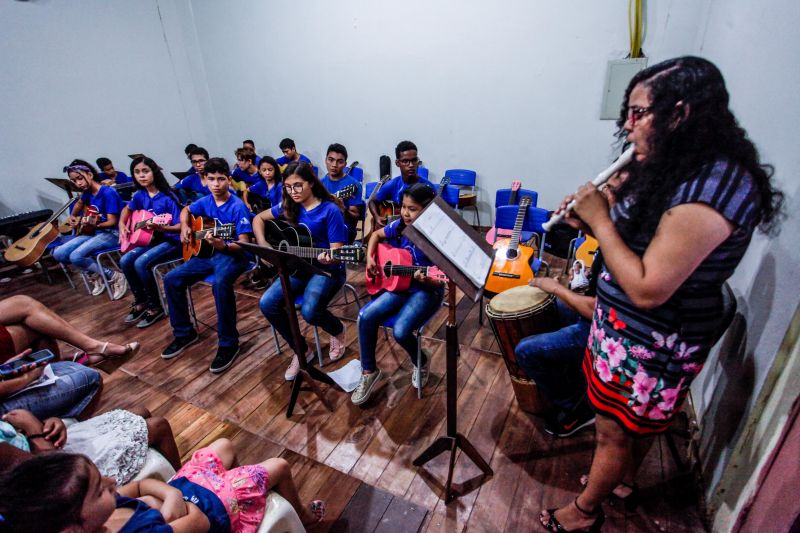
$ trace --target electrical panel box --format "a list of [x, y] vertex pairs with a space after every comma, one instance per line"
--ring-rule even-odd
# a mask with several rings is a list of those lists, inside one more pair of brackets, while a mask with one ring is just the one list
[[636, 74], [647, 66], [647, 58], [625, 58], [627, 59], [611, 60], [608, 62], [601, 110], [600, 119], [605, 120], [615, 120], [619, 118], [621, 105], [624, 97], [625, 91], [630, 81]]

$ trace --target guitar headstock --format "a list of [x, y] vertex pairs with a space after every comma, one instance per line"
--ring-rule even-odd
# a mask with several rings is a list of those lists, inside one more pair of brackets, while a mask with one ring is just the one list
[[212, 234], [215, 237], [224, 240], [232, 240], [235, 232], [235, 224], [224, 224], [222, 225], [218, 225], [214, 227]]
[[522, 183], [520, 180], [514, 180], [513, 182], [512, 180], [511, 188], [512, 192], [516, 192], [520, 190]]
[[348, 199], [352, 197], [356, 194], [357, 190], [356, 185], [352, 184], [341, 189], [333, 195], [342, 200]]
[[443, 192], [446, 187], [450, 184], [451, 180], [452, 179], [448, 176], [443, 176], [445, 177], [442, 177], [439, 183], [438, 193], [436, 193], [440, 196], [443, 195]]
[[427, 277], [431, 278], [435, 280], [447, 282], [449, 280], [443, 271], [442, 271], [437, 267], [433, 266], [428, 269], [427, 273]]
[[356, 263], [363, 262], [365, 258], [365, 250], [363, 246], [348, 245], [331, 250], [331, 256], [336, 260], [349, 263]]
[[169, 225], [172, 221], [172, 215], [168, 213], [163, 214], [152, 217], [151, 222], [156, 225]]

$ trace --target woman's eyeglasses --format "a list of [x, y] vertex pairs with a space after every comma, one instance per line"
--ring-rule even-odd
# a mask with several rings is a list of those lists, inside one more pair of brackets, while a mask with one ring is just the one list
[[291, 192], [299, 193], [303, 191], [305, 184], [304, 182], [301, 182], [293, 184], [288, 184], [284, 185], [284, 190], [289, 194], [293, 193]]
[[627, 118], [633, 124], [642, 119], [645, 115], [650, 113], [653, 107], [629, 106], [627, 110]]

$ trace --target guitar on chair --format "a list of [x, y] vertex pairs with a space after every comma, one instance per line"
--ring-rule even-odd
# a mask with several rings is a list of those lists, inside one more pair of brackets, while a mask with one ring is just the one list
[[[327, 253], [334, 259], [348, 263], [357, 263], [363, 261], [365, 256], [363, 247], [346, 245], [335, 249], [314, 247], [311, 232], [304, 224], [292, 225], [282, 220], [266, 220], [264, 224], [264, 232], [267, 242], [275, 249], [295, 255], [313, 262], [320, 254]], [[288, 274], [293, 275], [295, 271]]]
[[135, 247], [148, 246], [152, 240], [155, 230], [146, 228], [148, 221], [155, 225], [164, 226], [169, 225], [172, 221], [172, 215], [168, 213], [160, 215], [155, 215], [151, 212], [146, 210], [137, 210], [132, 213], [127, 222], [126, 226], [128, 231], [125, 236], [120, 235], [120, 252], [125, 253]]
[[383, 243], [378, 243], [376, 262], [379, 267], [379, 274], [373, 278], [366, 271], [365, 280], [367, 292], [372, 296], [383, 290], [391, 292], [401, 292], [408, 289], [415, 273], [420, 270], [428, 277], [442, 281], [448, 281], [446, 275], [435, 266], [423, 267], [413, 265], [411, 253], [403, 248], [395, 248]]
[[190, 214], [189, 217], [189, 226], [191, 229], [189, 242], [182, 245], [182, 253], [184, 261], [188, 261], [194, 256], [205, 258], [212, 256], [215, 250], [211, 244], [205, 240], [208, 235], [225, 240], [232, 240], [236, 227], [235, 223], [225, 224], [219, 224], [214, 220], [209, 219], [205, 217], [196, 217]]
[[506, 290], [517, 286], [526, 285], [535, 276], [530, 264], [536, 250], [530, 246], [520, 245], [519, 241], [525, 217], [531, 202], [531, 198], [526, 196], [521, 200], [511, 237], [497, 240], [494, 245], [496, 252], [490, 272], [486, 282], [485, 289], [488, 293], [498, 294]]
[[[507, 238], [511, 236], [511, 233], [507, 230], [502, 229], [498, 230], [493, 225], [486, 236], [486, 241], [490, 244], [494, 244], [496, 239], [501, 238]], [[516, 205], [516, 196], [522, 185], [521, 181], [516, 180], [511, 183], [511, 191], [507, 205]]]
[[6, 261], [22, 266], [29, 266], [40, 259], [48, 245], [56, 239], [60, 235], [55, 223], [58, 217], [71, 206], [75, 199], [70, 199], [47, 219], [31, 228], [27, 234], [13, 243], [5, 250], [4, 257]]

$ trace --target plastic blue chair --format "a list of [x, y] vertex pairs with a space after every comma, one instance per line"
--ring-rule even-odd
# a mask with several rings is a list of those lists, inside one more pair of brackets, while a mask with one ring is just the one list
[[319, 167], [315, 165], [312, 165], [313, 170], [315, 175], [319, 178]]
[[417, 170], [417, 175], [426, 179], [429, 179], [429, 169], [425, 167], [420, 166]]
[[[459, 188], [454, 186], [449, 186], [448, 184], [440, 194], [443, 200], [449, 205], [455, 209], [459, 208], [458, 207], [459, 193]], [[436, 185], [437, 191], [441, 188], [440, 185]]]
[[477, 198], [471, 203], [462, 207], [459, 202], [462, 192], [466, 192], [470, 196], [477, 194], [476, 189], [476, 184], [477, 174], [474, 170], [464, 169], [449, 169], [445, 171], [445, 176], [450, 178], [450, 184], [460, 192], [455, 207], [458, 212], [463, 213], [464, 208], [473, 208], [476, 218], [476, 224], [480, 226], [479, 210], [477, 204]]
[[[505, 189], [497, 189], [495, 197], [495, 208], [509, 205], [510, 196], [512, 191], [509, 187]], [[531, 206], [537, 206], [538, 198], [538, 194], [536, 191], [520, 188], [517, 193], [514, 205], [519, 205], [521, 199], [527, 196], [531, 198]]]
[[[549, 218], [549, 214], [547, 210], [529, 205], [524, 221], [520, 237], [520, 242], [526, 242], [535, 237], [539, 249], [538, 258], [541, 259], [546, 236], [546, 233], [542, 226]], [[519, 208], [519, 206], [499, 206], [496, 211], [496, 217], [495, 224], [496, 228], [509, 230], [513, 228]]]
[[369, 182], [365, 184], [363, 188], [364, 192], [364, 201], [368, 200], [377, 186], [379, 182]]
[[347, 173], [349, 168], [349, 175], [351, 176], [361, 183], [363, 183], [364, 174], [364, 170], [360, 167], [356, 167], [351, 170], [348, 166], [345, 170], [345, 173]]

